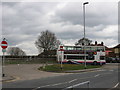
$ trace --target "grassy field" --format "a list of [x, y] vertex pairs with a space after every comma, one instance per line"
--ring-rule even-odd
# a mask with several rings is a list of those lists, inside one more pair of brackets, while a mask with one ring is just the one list
[[[80, 70], [84, 69], [84, 65], [82, 64], [77, 65], [79, 64], [63, 64], [63, 66], [62, 70], [60, 64], [55, 64], [53, 65], [47, 65], [43, 67], [37, 68], [40, 70], [46, 71], [57, 72], [61, 72], [71, 70]], [[102, 66], [98, 65], [87, 65], [87, 68], [85, 69], [98, 68]]]

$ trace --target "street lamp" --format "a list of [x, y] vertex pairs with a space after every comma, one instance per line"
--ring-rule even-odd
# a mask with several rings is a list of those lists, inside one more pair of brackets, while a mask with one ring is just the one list
[[84, 4], [83, 2], [83, 15], [84, 27], [84, 55], [85, 55], [84, 59], [85, 65], [85, 70], [86, 68], [86, 56], [85, 43], [85, 5], [88, 4], [89, 4], [89, 2], [85, 2]]

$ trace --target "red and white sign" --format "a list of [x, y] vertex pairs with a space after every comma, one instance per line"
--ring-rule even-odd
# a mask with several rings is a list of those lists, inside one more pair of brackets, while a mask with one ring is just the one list
[[60, 46], [60, 50], [58, 51], [64, 51], [63, 46]]
[[1, 47], [4, 49], [6, 49], [8, 47], [8, 43], [7, 42], [3, 40], [1, 43]]

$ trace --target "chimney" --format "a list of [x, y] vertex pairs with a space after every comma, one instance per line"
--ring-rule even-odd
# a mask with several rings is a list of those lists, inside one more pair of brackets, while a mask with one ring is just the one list
[[90, 45], [90, 44], [91, 43], [87, 44]]
[[95, 41], [95, 45], [97, 45], [97, 41]]
[[84, 45], [84, 43], [81, 44]]
[[102, 47], [104, 44], [102, 41], [101, 43]]

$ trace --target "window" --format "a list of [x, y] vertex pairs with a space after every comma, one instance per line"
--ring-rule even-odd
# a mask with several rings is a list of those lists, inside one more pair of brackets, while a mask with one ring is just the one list
[[91, 47], [91, 50], [96, 50], [96, 47]]
[[74, 50], [74, 47], [68, 46], [70, 47], [64, 47], [64, 50]]
[[91, 50], [91, 47], [85, 47], [86, 50]]
[[103, 47], [99, 47], [98, 46], [97, 51], [104, 51], [104, 48]]
[[75, 50], [82, 50], [82, 48], [80, 47], [75, 47]]
[[89, 60], [94, 60], [94, 56], [90, 55], [92, 56], [87, 56], [86, 59]]
[[105, 56], [100, 56], [100, 60], [105, 60]]
[[[85, 57], [83, 56], [75, 56], [71, 55], [73, 56], [68, 55], [64, 55], [64, 59], [80, 59], [78, 60], [82, 59], [81, 60], [83, 59], [84, 61]], [[94, 60], [94, 56], [86, 56], [86, 59], [89, 60]]]
[[64, 58], [67, 59], [84, 59], [84, 56], [75, 56], [71, 55], [73, 56], [68, 55], [64, 55]]

